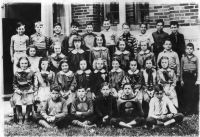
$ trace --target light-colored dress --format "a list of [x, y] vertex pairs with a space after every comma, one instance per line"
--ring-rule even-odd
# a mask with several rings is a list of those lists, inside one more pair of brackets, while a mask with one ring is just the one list
[[39, 71], [39, 60], [42, 58], [40, 57], [35, 56], [35, 57], [28, 56], [29, 61], [31, 65], [31, 70], [35, 72]]

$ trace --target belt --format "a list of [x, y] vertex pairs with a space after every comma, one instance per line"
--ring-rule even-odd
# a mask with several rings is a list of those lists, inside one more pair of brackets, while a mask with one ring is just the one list
[[24, 50], [16, 50], [13, 52], [27, 52]]

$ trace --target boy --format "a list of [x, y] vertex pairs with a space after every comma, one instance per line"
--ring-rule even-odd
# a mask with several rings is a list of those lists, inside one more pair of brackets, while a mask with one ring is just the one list
[[123, 33], [119, 38], [119, 39], [123, 39], [125, 42], [127, 46], [127, 50], [130, 51], [131, 55], [131, 57], [135, 57], [137, 54], [137, 43], [136, 39], [130, 32], [130, 27], [128, 23], [124, 23], [122, 26]]
[[68, 115], [68, 109], [66, 101], [62, 98], [61, 97], [60, 93], [61, 87], [55, 84], [51, 86], [51, 98], [48, 99], [45, 103], [41, 111], [41, 116], [43, 117], [39, 119], [38, 123], [44, 127], [47, 128], [54, 128], [52, 127], [57, 126], [58, 128], [62, 128], [68, 125], [71, 121], [70, 122], [70, 117]]
[[118, 106], [119, 112], [119, 117], [117, 118], [112, 118], [111, 120], [111, 124], [113, 124], [113, 125], [127, 128], [131, 128], [136, 125], [141, 125], [144, 121], [142, 107], [140, 102], [139, 104], [138, 97], [138, 93], [133, 93], [133, 91], [131, 85], [132, 84], [126, 83], [123, 87], [123, 91], [124, 95], [120, 97], [119, 101], [118, 99], [119, 108]]
[[50, 42], [49, 38], [48, 38], [42, 34], [43, 26], [42, 22], [39, 21], [35, 23], [35, 27], [36, 33], [30, 36], [30, 44], [31, 44], [35, 45], [38, 49], [37, 55], [41, 57], [46, 57], [48, 56], [48, 52], [50, 44]]
[[71, 108], [72, 120], [73, 118], [72, 123], [72, 124], [82, 127], [89, 128], [97, 126], [94, 124], [93, 123], [95, 119], [94, 112], [93, 104], [91, 99], [86, 96], [87, 92], [84, 88], [80, 87], [77, 91], [77, 97], [72, 103]]
[[168, 33], [164, 32], [163, 29], [164, 25], [164, 21], [161, 19], [159, 19], [158, 21], [157, 19], [156, 26], [157, 31], [152, 33], [153, 38], [154, 40], [153, 51], [155, 55], [155, 56], [157, 60], [158, 55], [163, 49], [163, 45], [165, 41], [169, 36]]
[[162, 86], [160, 85], [156, 85], [154, 91], [155, 89], [155, 95], [151, 100], [149, 106], [149, 112], [148, 117], [146, 121], [146, 125], [149, 127], [155, 128], [155, 125], [162, 125], [167, 126], [173, 123], [177, 122], [181, 122], [183, 119], [183, 114], [177, 112], [177, 111], [173, 104], [168, 97], [164, 95], [164, 91]]
[[184, 101], [183, 100], [184, 104], [185, 110], [187, 114], [196, 113], [198, 113], [198, 109], [199, 93], [199, 89], [197, 85], [198, 73], [198, 59], [193, 53], [194, 49], [194, 45], [192, 43], [188, 43], [186, 47], [186, 55], [183, 56], [181, 60], [181, 83], [183, 87]]
[[116, 35], [114, 31], [112, 30], [111, 30], [110, 26], [111, 28], [110, 20], [106, 20], [108, 19], [104, 20], [103, 24], [104, 30], [100, 32], [103, 34], [104, 34], [106, 41], [106, 46], [109, 50], [110, 54], [111, 59], [113, 54], [114, 54], [115, 50], [116, 42], [115, 44], [115, 39]]
[[178, 32], [179, 25], [177, 21], [171, 21], [170, 24], [170, 28], [172, 32], [169, 37], [170, 37], [170, 39], [172, 43], [172, 50], [176, 52], [177, 52], [179, 59], [180, 61], [181, 59], [181, 58], [184, 53], [185, 49], [185, 44], [184, 35]]
[[71, 34], [70, 35], [65, 37], [62, 44], [63, 44], [64, 50], [64, 54], [67, 56], [69, 52], [73, 50], [74, 48], [72, 45], [73, 38], [77, 36], [80, 36], [79, 32], [78, 34], [79, 28], [79, 23], [74, 21], [71, 23]]
[[157, 60], [157, 66], [159, 66], [158, 64], [160, 61], [161, 57], [165, 56], [169, 58], [169, 68], [173, 69], [175, 72], [177, 76], [179, 82], [180, 72], [180, 62], [178, 56], [178, 54], [172, 50], [172, 45], [170, 39], [166, 39], [164, 42], [164, 46], [163, 44], [164, 49], [163, 51], [159, 53]]

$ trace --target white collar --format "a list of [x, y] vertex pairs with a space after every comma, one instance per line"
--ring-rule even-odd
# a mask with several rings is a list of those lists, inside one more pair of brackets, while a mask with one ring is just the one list
[[163, 51], [164, 53], [167, 52], [172, 52], [173, 50], [172, 49], [168, 50], [164, 49]]
[[27, 72], [28, 73], [32, 71], [30, 70], [32, 69], [28, 68], [25, 70], [21, 70], [23, 69], [19, 68], [18, 67], [17, 72]]
[[106, 47], [102, 47], [104, 46], [100, 47], [93, 47], [94, 50], [106, 50]]
[[112, 69], [111, 72], [119, 72], [117, 73], [122, 72], [122, 69], [121, 68], [116, 69], [118, 70]]
[[60, 71], [60, 73], [61, 75], [70, 76], [74, 73], [73, 72], [69, 70], [67, 73], [65, 73], [62, 71]]
[[122, 52], [123, 51], [118, 50], [114, 53], [117, 55], [125, 54], [129, 54], [130, 52], [126, 50]]
[[145, 52], [141, 50], [139, 53], [141, 55], [150, 53], [150, 50], [146, 50]]
[[85, 74], [90, 74], [91, 72], [91, 70], [87, 69], [89, 70], [82, 71], [84, 70], [78, 70], [77, 73], [78, 74], [80, 75], [84, 73], [83, 72], [87, 73]]
[[102, 70], [95, 70], [94, 73], [99, 73], [97, 72], [105, 73], [106, 72], [105, 69], [100, 69]]
[[80, 49], [79, 50], [75, 49], [71, 52], [74, 54], [81, 53], [79, 54], [84, 53], [84, 50]]
[[[61, 54], [58, 55], [58, 57], [64, 58], [65, 56], [65, 55], [61, 53]], [[56, 57], [57, 56], [56, 53], [54, 53], [50, 56], [52, 57]]]
[[132, 74], [136, 74], [140, 72], [139, 71], [137, 68], [137, 70], [133, 72], [134, 71], [128, 70], [128, 73], [132, 75]]
[[165, 69], [161, 68], [160, 70], [163, 72], [164, 71], [166, 71], [170, 72], [172, 70], [169, 68]]

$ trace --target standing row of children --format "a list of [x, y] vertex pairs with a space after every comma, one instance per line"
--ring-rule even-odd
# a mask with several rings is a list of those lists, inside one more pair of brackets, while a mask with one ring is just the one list
[[[170, 122], [181, 121], [183, 115], [177, 112], [179, 105], [176, 89], [179, 79], [184, 88], [183, 94], [184, 108], [184, 112], [190, 113], [194, 113], [192, 108], [198, 108], [198, 91], [197, 82], [198, 58], [193, 54], [194, 46], [191, 42], [185, 46], [183, 35], [178, 33], [178, 22], [171, 22], [170, 26], [173, 34], [169, 35], [163, 31], [164, 22], [161, 20], [157, 20], [157, 31], [150, 35], [146, 34], [147, 25], [143, 23], [140, 25], [141, 33], [136, 38], [132, 35], [128, 24], [124, 23], [122, 27], [124, 33], [118, 37], [110, 29], [110, 22], [105, 19], [104, 24], [105, 29], [99, 34], [94, 33], [92, 24], [88, 23], [86, 27], [87, 32], [81, 36], [78, 32], [78, 23], [74, 21], [71, 25], [72, 33], [66, 38], [61, 32], [62, 27], [60, 23], [56, 23], [54, 27], [54, 34], [52, 38], [45, 37], [42, 33], [43, 24], [40, 22], [35, 22], [35, 27], [36, 33], [29, 37], [24, 34], [26, 25], [19, 23], [16, 30], [19, 33], [11, 37], [11, 56], [14, 66], [14, 76], [13, 83], [14, 93], [11, 99], [11, 103], [14, 109], [14, 116], [17, 122], [21, 119], [23, 121], [31, 116], [36, 116], [36, 121], [46, 127], [51, 127], [50, 122], [60, 126], [71, 121], [74, 125], [78, 125], [84, 127], [93, 127], [94, 121], [98, 121], [94, 124], [101, 125], [107, 123], [117, 126], [132, 127], [133, 125], [145, 123], [149, 126], [160, 124], [168, 125]], [[178, 50], [178, 55], [174, 50]]]

